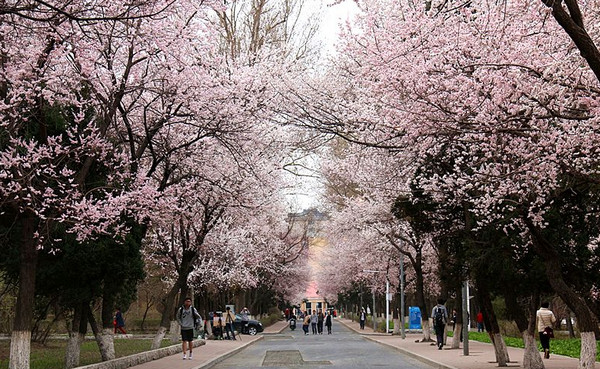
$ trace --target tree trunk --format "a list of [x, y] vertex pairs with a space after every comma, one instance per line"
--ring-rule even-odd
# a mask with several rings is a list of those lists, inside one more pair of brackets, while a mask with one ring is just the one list
[[600, 52], [594, 42], [594, 41], [585, 28], [582, 16], [576, 1], [571, 1], [568, 7], [569, 12], [563, 7], [563, 1], [559, 1], [541, 0], [544, 4], [552, 9], [552, 13], [558, 24], [562, 27], [572, 40], [579, 50], [581, 55], [587, 62], [590, 68], [596, 76], [600, 82]]
[[581, 332], [581, 354], [580, 360], [578, 364], [578, 369], [594, 369], [595, 365], [597, 346], [594, 332], [588, 332]]
[[103, 328], [101, 332], [96, 336], [96, 340], [101, 354], [102, 361], [106, 361], [111, 360], [115, 358], [114, 335], [113, 328]]
[[[451, 348], [454, 349], [460, 349], [460, 341], [463, 334], [462, 330], [463, 328], [463, 319], [462, 315], [463, 311], [462, 304], [463, 294], [462, 288], [458, 288], [456, 292], [456, 301], [461, 303], [457, 303], [456, 314], [456, 323], [454, 328], [453, 337]], [[451, 311], [449, 314], [452, 315]], [[449, 318], [451, 319], [451, 315]]]
[[80, 361], [81, 345], [84, 341], [87, 330], [88, 315], [86, 309], [87, 309], [86, 304], [82, 304], [82, 306], [76, 308], [74, 314], [71, 330], [70, 329], [65, 356], [65, 368], [68, 369], [76, 367], [80, 365]]
[[459, 349], [460, 347], [460, 337], [461, 339], [463, 333], [462, 330], [463, 324], [457, 322], [454, 327], [452, 343], [451, 348], [454, 349]]
[[[429, 326], [429, 313], [426, 302], [425, 298], [424, 287], [424, 277], [422, 267], [422, 258], [421, 251], [417, 250], [416, 256], [413, 264], [412, 262], [412, 258], [410, 258], [413, 268], [415, 272], [415, 279], [416, 283], [415, 290], [415, 296], [417, 304], [421, 310], [422, 317], [423, 333], [423, 337], [422, 342], [427, 342], [431, 341], [431, 338]], [[427, 329], [424, 328], [427, 326]]]
[[394, 328], [393, 331], [393, 335], [399, 335], [400, 333], [400, 328], [401, 322], [399, 312], [400, 307], [400, 303], [398, 298], [396, 298], [395, 301], [394, 307], [392, 310], [392, 315]]
[[536, 307], [539, 303], [539, 294], [536, 290], [531, 297], [531, 305], [529, 308], [529, 317], [527, 318], [526, 312], [522, 309], [517, 300], [517, 296], [511, 288], [512, 284], [505, 282], [503, 293], [505, 297], [505, 304], [508, 316], [514, 320], [523, 338], [524, 344], [523, 369], [544, 369], [544, 364], [540, 355], [535, 338], [536, 330]]
[[421, 342], [430, 342], [432, 341], [431, 336], [431, 331], [430, 333], [431, 328], [429, 322], [429, 318], [426, 319], [422, 318], [423, 336], [423, 338]]
[[151, 301], [147, 301], [143, 316], [141, 324], [141, 327], [140, 327], [143, 332], [145, 332], [145, 324], [147, 317], [147, 315], [150, 309], [154, 304], [155, 303]]
[[494, 310], [489, 292], [485, 283], [481, 280], [484, 278], [476, 278], [475, 281], [478, 293], [478, 299], [483, 312], [485, 324], [491, 340], [494, 345], [496, 360], [499, 367], [506, 367], [509, 361], [508, 349], [502, 337]]
[[173, 344], [174, 342], [174, 344], [179, 342], [179, 325], [177, 321], [176, 320], [172, 320], [170, 323], [170, 327], [169, 329], [170, 335], [170, 339]]
[[535, 335], [526, 330], [521, 333], [524, 341], [524, 345], [523, 368], [526, 369], [545, 369], [543, 361], [537, 347], [537, 343], [535, 339]]
[[17, 298], [11, 340], [10, 348], [9, 369], [28, 369], [30, 365], [31, 334], [35, 293], [35, 284], [37, 261], [38, 257], [37, 250], [37, 241], [34, 237], [36, 225], [35, 215], [30, 210], [26, 210], [22, 220], [23, 227], [22, 242], [20, 253], [19, 288]]
[[161, 341], [170, 327], [172, 319], [171, 319], [173, 312], [175, 301], [176, 296], [179, 291], [180, 287], [178, 285], [177, 280], [167, 295], [164, 301], [164, 309], [162, 313], [159, 329], [153, 341], [152, 349], [159, 349]]
[[[563, 277], [559, 254], [549, 242], [545, 238], [539, 229], [538, 230], [528, 218], [524, 219], [532, 237], [532, 244], [536, 252], [544, 261], [547, 277], [550, 284], [554, 290], [575, 314], [577, 318], [577, 323], [581, 333], [582, 343], [579, 363], [578, 368], [584, 369], [594, 368], [596, 352], [597, 348], [595, 342], [595, 337], [600, 334], [598, 324], [595, 320], [584, 299], [570, 286], [565, 281]], [[584, 342], [584, 335], [588, 340], [590, 336], [594, 338], [594, 344], [590, 346], [589, 342]]]
[[494, 344], [495, 353], [497, 362], [499, 367], [507, 367], [510, 360], [508, 354], [508, 350], [502, 335], [498, 332], [491, 334], [493, 344]]
[[[187, 291], [187, 279], [192, 270], [193, 263], [197, 257], [197, 253], [189, 251], [190, 252], [184, 252], [178, 272], [178, 277], [164, 300], [164, 309], [162, 313], [160, 325], [159, 329], [153, 341], [152, 349], [157, 349], [160, 347], [160, 343], [166, 332], [171, 326], [175, 309], [175, 300], [180, 290]], [[182, 304], [185, 297], [183, 293], [180, 296], [180, 304]], [[162, 337], [159, 338], [160, 334]]]
[[114, 298], [109, 291], [104, 293], [102, 304], [102, 329], [100, 334], [96, 335], [96, 339], [101, 355], [103, 361], [111, 360], [115, 358], [113, 314], [114, 310]]
[[162, 340], [163, 340], [166, 334], [167, 330], [167, 328], [160, 326], [156, 335], [154, 336], [151, 348], [153, 349], [160, 348]]
[[569, 333], [569, 338], [575, 338], [575, 334], [573, 325], [572, 321], [571, 312], [569, 309], [568, 314], [566, 321], [566, 325]]
[[[100, 331], [97, 325], [96, 319], [90, 309], [88, 309], [88, 319], [96, 340], [103, 361], [109, 360], [110, 354], [114, 358], [115, 354], [114, 350], [113, 331], [104, 329]], [[111, 338], [106, 338], [108, 334]], [[112, 342], [107, 343], [108, 339]], [[112, 347], [112, 352], [110, 351]]]

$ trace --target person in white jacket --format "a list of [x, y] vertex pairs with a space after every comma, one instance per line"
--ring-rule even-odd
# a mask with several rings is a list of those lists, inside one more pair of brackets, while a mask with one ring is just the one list
[[537, 328], [539, 333], [540, 342], [544, 351], [544, 358], [549, 359], [550, 355], [550, 342], [551, 334], [553, 337], [553, 332], [552, 327], [556, 321], [556, 319], [553, 313], [549, 308], [549, 302], [543, 302], [540, 309], [536, 313]]

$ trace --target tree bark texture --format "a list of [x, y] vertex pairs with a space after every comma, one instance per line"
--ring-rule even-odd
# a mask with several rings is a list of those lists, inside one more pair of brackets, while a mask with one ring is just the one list
[[521, 332], [524, 341], [524, 345], [523, 368], [526, 369], [545, 369], [545, 366], [538, 350], [535, 335], [527, 330]]
[[478, 298], [484, 317], [484, 321], [495, 350], [496, 360], [499, 367], [505, 367], [508, 365], [509, 359], [508, 351], [501, 334], [495, 313], [493, 307], [491, 297], [487, 288], [487, 287], [480, 277], [475, 280], [478, 293]]
[[582, 338], [581, 354], [578, 368], [594, 368], [596, 352], [596, 345], [586, 346], [583, 339], [584, 336], [588, 337], [588, 332], [595, 338], [598, 333], [599, 329], [598, 325], [587, 305], [584, 299], [571, 287], [566, 282], [563, 277], [562, 267], [560, 261], [560, 256], [556, 250], [545, 238], [537, 227], [527, 217], [524, 220], [531, 234], [533, 247], [536, 252], [544, 261], [546, 271], [546, 275], [550, 284], [554, 290], [574, 313], [577, 318], [577, 322]]
[[22, 241], [20, 253], [19, 287], [16, 304], [10, 348], [9, 369], [28, 369], [30, 365], [31, 335], [35, 293], [35, 283], [37, 262], [38, 258], [37, 249], [37, 241], [34, 237], [36, 226], [36, 219], [34, 214], [28, 209], [22, 217]]
[[68, 333], [69, 335], [65, 355], [65, 368], [70, 369], [80, 365], [80, 361], [81, 345], [84, 340], [87, 329], [87, 316], [84, 306], [75, 307], [71, 328]]
[[153, 339], [152, 348], [153, 349], [155, 349], [155, 347], [160, 347], [161, 343], [165, 336], [167, 331], [167, 328], [160, 326], [156, 334]]
[[541, 0], [545, 5], [552, 9], [552, 13], [555, 19], [558, 23], [565, 31], [575, 44], [580, 52], [582, 57], [586, 60], [589, 66], [600, 82], [600, 52], [585, 28], [581, 12], [578, 5], [577, 0], [565, 0], [564, 2], [567, 6], [567, 10], [563, 5], [563, 1], [557, 0]]

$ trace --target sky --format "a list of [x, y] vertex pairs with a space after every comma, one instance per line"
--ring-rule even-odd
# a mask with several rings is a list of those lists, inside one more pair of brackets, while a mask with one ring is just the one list
[[[328, 54], [335, 53], [335, 44], [339, 33], [340, 25], [345, 23], [347, 19], [351, 19], [354, 14], [358, 13], [358, 8], [356, 4], [353, 0], [347, 0], [337, 3], [333, 0], [306, 0], [305, 16], [310, 16], [316, 12], [321, 16], [318, 37], [323, 43], [324, 51]], [[314, 207], [319, 207], [321, 193], [325, 190], [319, 178], [314, 178], [314, 175], [318, 173], [318, 156], [312, 155], [303, 160], [302, 164], [311, 169], [303, 172], [306, 176], [294, 176], [290, 174], [294, 187], [287, 192], [287, 196], [290, 206], [292, 212], [297, 212]]]

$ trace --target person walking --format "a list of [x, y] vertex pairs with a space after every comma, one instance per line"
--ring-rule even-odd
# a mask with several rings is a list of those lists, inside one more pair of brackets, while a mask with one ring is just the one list
[[310, 334], [309, 333], [309, 327], [311, 319], [310, 315], [306, 311], [302, 314], [304, 315], [303, 323], [303, 327], [302, 327], [305, 334], [306, 335]]
[[328, 335], [332, 334], [331, 330], [332, 324], [332, 317], [330, 312], [328, 310], [327, 315], [325, 321], [325, 325], [327, 328]]
[[226, 307], [225, 326], [225, 330], [227, 335], [227, 339], [230, 340], [231, 338], [229, 333], [231, 332], [233, 340], [236, 340], [234, 329], [234, 325], [236, 317], [235, 316], [231, 310], [229, 306]]
[[123, 334], [127, 334], [124, 328], [125, 324], [123, 316], [121, 312], [120, 308], [116, 308], [116, 310], [114, 318], [114, 333], [117, 334], [117, 330], [118, 331]]
[[537, 328], [539, 333], [540, 341], [542, 347], [544, 351], [544, 358], [549, 360], [550, 356], [550, 339], [554, 337], [554, 333], [552, 327], [555, 322], [556, 322], [556, 318], [553, 313], [549, 308], [549, 302], [542, 302], [541, 307], [536, 313]]
[[241, 313], [241, 322], [242, 324], [241, 329], [241, 333], [245, 333], [248, 334], [249, 332], [248, 328], [249, 322], [249, 315], [250, 313], [247, 307], [244, 307], [240, 313]]
[[322, 310], [319, 310], [317, 324], [318, 334], [323, 334], [323, 327], [325, 318], [324, 314]]
[[477, 323], [478, 332], [483, 332], [484, 330], [484, 326], [483, 313], [480, 311], [479, 311], [476, 317]]
[[[183, 360], [187, 359], [192, 360], [193, 350], [194, 328], [198, 326], [202, 319], [200, 315], [192, 305], [191, 297], [184, 300], [184, 305], [179, 308], [176, 315], [176, 318], [180, 326], [181, 331], [182, 343]], [[187, 351], [189, 351], [189, 358], [187, 355]]]
[[317, 310], [313, 310], [310, 319], [312, 331], [312, 334], [315, 335], [318, 333], [317, 328], [318, 317], [316, 311]]
[[438, 349], [442, 351], [444, 336], [444, 332], [446, 324], [448, 320], [448, 313], [446, 307], [443, 305], [445, 300], [441, 299], [437, 299], [437, 305], [432, 309], [433, 324], [436, 335], [437, 345]]
[[362, 308], [359, 316], [360, 328], [360, 329], [364, 330], [365, 326], [366, 318], [367, 315], [364, 309], [365, 308]]

